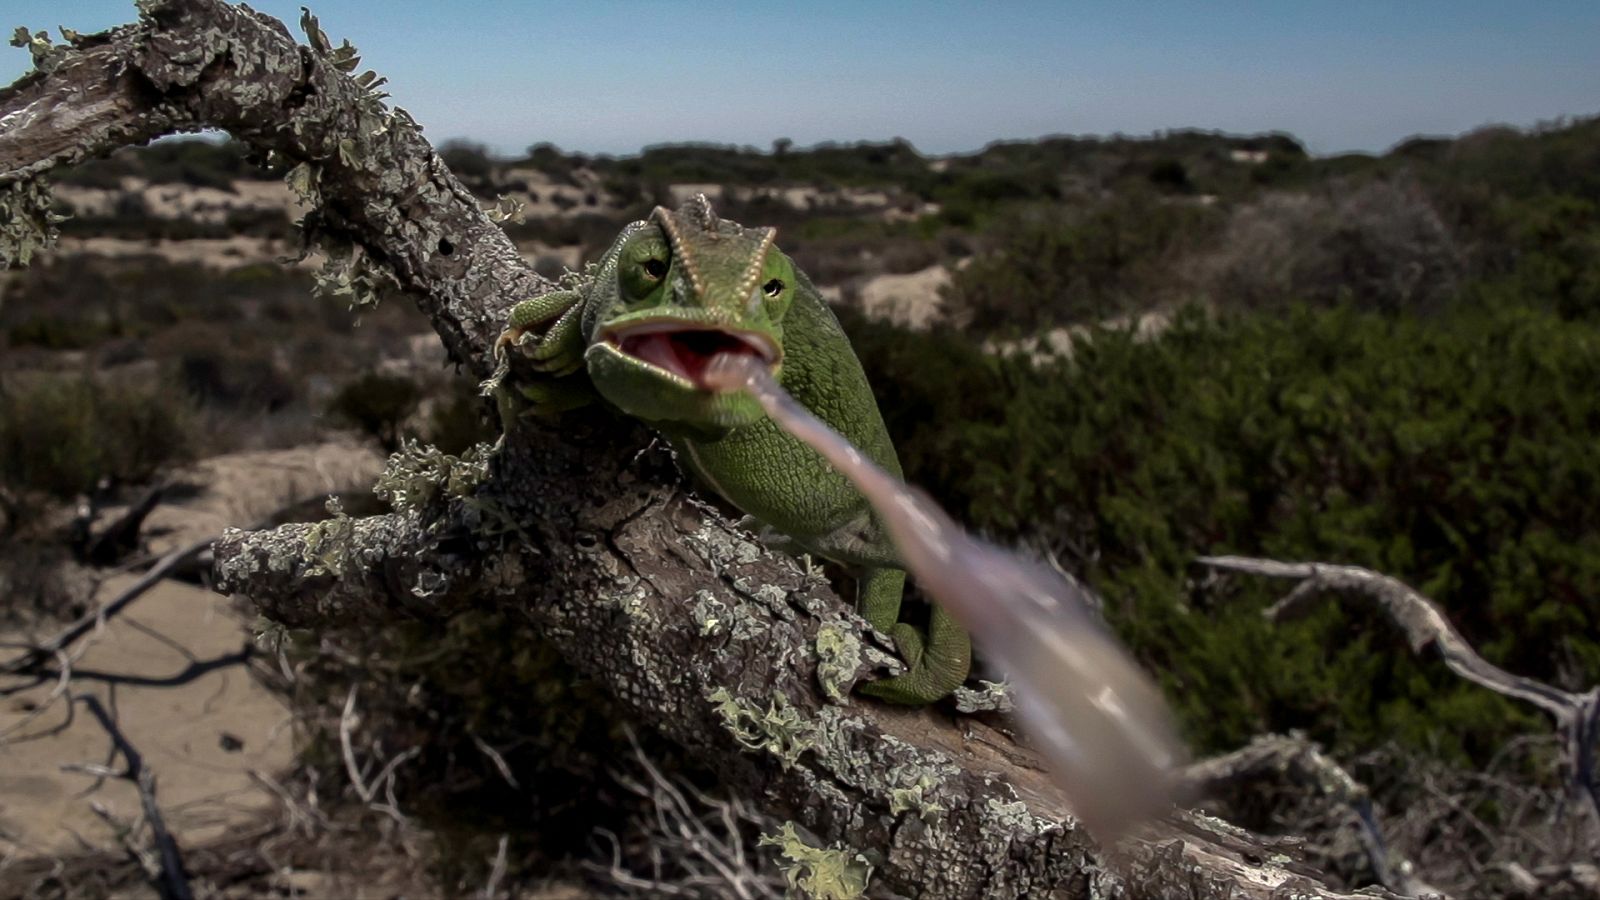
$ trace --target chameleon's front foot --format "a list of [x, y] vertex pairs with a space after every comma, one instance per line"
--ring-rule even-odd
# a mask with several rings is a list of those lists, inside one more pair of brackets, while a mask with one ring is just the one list
[[[581, 294], [575, 291], [555, 291], [517, 304], [510, 314], [507, 326], [496, 341], [494, 351], [501, 364], [497, 378], [510, 380], [498, 390], [500, 412], [503, 422], [516, 415], [549, 416], [587, 405], [595, 398], [587, 378], [571, 377], [583, 367], [584, 345], [580, 328], [583, 307]], [[510, 362], [513, 353], [518, 359], [516, 370], [531, 370], [533, 377], [515, 377]]]
[[568, 376], [583, 366], [584, 343], [580, 328], [583, 308], [582, 293], [562, 289], [515, 304], [509, 317], [507, 326], [496, 341], [495, 355], [502, 358], [515, 349], [524, 358], [528, 368], [556, 377]]
[[936, 702], [948, 696], [965, 681], [971, 666], [970, 637], [938, 606], [932, 607], [926, 638], [915, 626], [897, 621], [906, 573], [896, 569], [877, 569], [863, 575], [860, 588], [861, 607], [864, 616], [873, 627], [890, 635], [909, 670], [904, 674], [868, 683], [860, 687], [861, 693], [890, 702], [907, 705], [924, 705]]

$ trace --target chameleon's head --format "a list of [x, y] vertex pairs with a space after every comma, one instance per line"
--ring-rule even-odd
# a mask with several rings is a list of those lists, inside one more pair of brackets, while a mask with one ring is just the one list
[[763, 415], [756, 402], [743, 393], [715, 393], [704, 384], [705, 368], [717, 353], [736, 353], [758, 358], [776, 375], [783, 361], [783, 320], [795, 296], [796, 276], [792, 262], [774, 246], [775, 229], [749, 228], [718, 218], [703, 194], [674, 211], [659, 207], [620, 238], [612, 264], [603, 268], [596, 286], [597, 320], [585, 363], [594, 385], [606, 399], [635, 417], [713, 431], [746, 425]]

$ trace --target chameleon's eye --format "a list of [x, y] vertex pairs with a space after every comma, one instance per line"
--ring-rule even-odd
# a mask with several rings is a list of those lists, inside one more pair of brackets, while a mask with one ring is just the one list
[[771, 298], [776, 298], [781, 294], [785, 287], [784, 282], [775, 278], [768, 281], [763, 285], [762, 290], [766, 297]]
[[669, 272], [671, 255], [667, 240], [657, 232], [647, 231], [635, 235], [621, 251], [617, 269], [623, 296], [629, 302], [641, 301], [657, 292]]

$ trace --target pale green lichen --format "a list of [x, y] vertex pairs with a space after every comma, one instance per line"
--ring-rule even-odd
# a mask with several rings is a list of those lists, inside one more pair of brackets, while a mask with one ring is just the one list
[[311, 526], [306, 532], [304, 557], [307, 562], [305, 574], [309, 576], [328, 575], [341, 578], [343, 573], [350, 570], [353, 560], [354, 519], [344, 512], [340, 500], [335, 496], [330, 496], [325, 507], [331, 517]]
[[418, 573], [416, 582], [411, 589], [411, 593], [418, 598], [427, 599], [444, 595], [448, 591], [450, 584], [449, 578], [443, 573], [436, 570], [429, 569]]
[[914, 812], [925, 822], [932, 822], [945, 810], [943, 806], [929, 797], [940, 784], [930, 775], [924, 775], [903, 788], [890, 788], [890, 814], [898, 815], [904, 812]]
[[351, 311], [377, 308], [381, 299], [381, 291], [399, 285], [397, 280], [387, 266], [377, 262], [362, 248], [349, 242], [333, 240], [325, 236], [319, 242], [326, 256], [320, 270], [314, 274], [313, 293], [319, 297], [347, 302]]
[[269, 655], [276, 655], [293, 641], [288, 627], [264, 616], [257, 616], [250, 629], [253, 642], [258, 650]]
[[694, 596], [691, 608], [691, 613], [699, 628], [699, 635], [704, 636], [713, 636], [726, 630], [726, 622], [728, 614], [727, 606], [716, 598], [715, 594], [709, 590], [700, 590]]
[[290, 169], [284, 176], [285, 183], [302, 203], [314, 206], [320, 203], [321, 198], [320, 187], [320, 169], [307, 162], [302, 162]]
[[[302, 6], [303, 13], [300, 24], [307, 37], [312, 53], [342, 73], [352, 74], [352, 80], [359, 89], [355, 111], [358, 125], [358, 134], [365, 139], [382, 135], [398, 121], [413, 125], [415, 121], [402, 109], [389, 110], [383, 102], [390, 95], [378, 89], [388, 82], [386, 78], [371, 70], [353, 75], [361, 60], [358, 49], [346, 38], [336, 48], [321, 27], [318, 19]], [[364, 148], [358, 142], [342, 139], [338, 148], [342, 162], [354, 166], [364, 163], [366, 156]]]
[[931, 794], [941, 783], [930, 774], [924, 773], [908, 786], [890, 788], [890, 812], [896, 814], [914, 810], [924, 821], [932, 821], [947, 809], [932, 799]]
[[958, 687], [953, 694], [958, 711], [967, 714], [985, 711], [1007, 712], [1015, 708], [1010, 683], [979, 680], [980, 688]]
[[52, 199], [48, 184], [42, 177], [25, 178], [0, 187], [0, 267], [28, 265], [34, 254], [53, 245], [59, 234], [56, 225], [66, 218], [51, 211]]
[[[25, 48], [29, 51], [34, 67], [41, 71], [48, 72], [55, 68], [65, 56], [68, 47], [53, 45], [47, 31], [30, 32], [26, 26], [19, 26], [15, 30], [10, 41], [11, 46]], [[69, 44], [76, 42], [79, 36], [76, 32], [65, 28], [60, 28], [62, 36]]]
[[526, 220], [526, 205], [523, 201], [507, 196], [499, 196], [493, 206], [483, 209], [486, 215], [493, 223], [502, 224], [509, 222], [513, 224], [523, 224]]
[[825, 849], [812, 846], [799, 835], [793, 822], [785, 822], [776, 833], [763, 835], [758, 843], [762, 846], [774, 846], [790, 864], [780, 865], [790, 889], [790, 893], [819, 900], [854, 900], [864, 897], [873, 868], [865, 856], [842, 846]]
[[718, 688], [707, 696], [729, 731], [741, 745], [750, 750], [765, 750], [776, 756], [785, 770], [792, 767], [803, 753], [818, 746], [816, 725], [805, 718], [800, 709], [790, 706], [785, 695], [778, 694], [764, 711], [755, 705], [735, 697], [725, 688]]
[[880, 740], [894, 749], [891, 757], [900, 760], [885, 773], [884, 781], [890, 786], [890, 804], [892, 814], [914, 811], [925, 821], [931, 821], [947, 810], [944, 805], [936, 801], [935, 795], [949, 780], [959, 776], [961, 768], [942, 754], [920, 754], [916, 747], [898, 738], [886, 734], [880, 736]]
[[1036, 815], [1031, 812], [1025, 803], [1019, 800], [1008, 802], [992, 797], [987, 800], [985, 805], [993, 820], [1007, 833], [1032, 837], [1059, 829], [1060, 824]]
[[852, 629], [836, 621], [830, 621], [819, 628], [815, 642], [817, 657], [816, 677], [825, 695], [835, 703], [848, 703], [848, 695], [855, 682], [855, 676], [861, 665], [861, 642]]
[[615, 604], [628, 618], [639, 620], [646, 623], [654, 621], [654, 617], [650, 613], [647, 601], [648, 591], [644, 585], [636, 580], [633, 588], [624, 593], [616, 594]]
[[373, 493], [399, 513], [421, 510], [441, 497], [469, 497], [488, 476], [489, 445], [480, 443], [459, 456], [446, 454], [433, 445], [424, 445], [414, 440], [405, 440], [398, 451], [390, 455], [386, 468], [374, 484]]
[[[320, 27], [319, 20], [306, 7], [302, 7], [302, 17], [300, 23], [307, 36], [310, 47], [314, 54], [324, 59], [340, 71], [347, 73], [353, 72], [360, 62], [359, 50], [347, 39], [343, 40], [340, 46], [334, 47], [326, 34]], [[370, 72], [366, 75], [375, 75]]]

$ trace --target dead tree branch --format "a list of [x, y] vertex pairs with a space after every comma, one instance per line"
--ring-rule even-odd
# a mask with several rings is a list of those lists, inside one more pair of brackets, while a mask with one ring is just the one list
[[1596, 746], [1600, 739], [1600, 686], [1583, 693], [1572, 693], [1506, 671], [1484, 660], [1450, 623], [1436, 604], [1396, 579], [1360, 567], [1314, 563], [1291, 563], [1243, 557], [1200, 557], [1199, 563], [1213, 568], [1268, 577], [1298, 579], [1300, 583], [1264, 613], [1273, 622], [1289, 621], [1307, 612], [1316, 601], [1328, 594], [1339, 594], [1373, 602], [1403, 631], [1413, 652], [1419, 654], [1431, 645], [1449, 669], [1463, 678], [1502, 695], [1534, 705], [1552, 716], [1560, 733], [1572, 794], [1586, 807], [1589, 824], [1600, 835], [1600, 784], [1596, 770]]
[[1295, 733], [1287, 735], [1263, 735], [1239, 750], [1190, 765], [1184, 772], [1185, 790], [1195, 797], [1215, 796], [1233, 787], [1274, 778], [1284, 778], [1298, 785], [1311, 786], [1324, 797], [1349, 809], [1357, 824], [1366, 855], [1379, 882], [1402, 897], [1445, 897], [1442, 892], [1417, 877], [1409, 861], [1392, 855], [1367, 788], [1305, 736]]
[[[138, 790], [143, 821], [149, 827], [156, 858], [147, 868], [154, 884], [163, 900], [192, 900], [193, 896], [176, 842], [167, 827], [156, 800], [155, 776], [144, 764], [142, 756], [122, 732], [116, 722], [95, 697], [86, 695], [81, 700], [112, 741], [114, 753], [123, 757], [125, 767], [123, 771], [108, 774], [132, 782]], [[144, 866], [143, 854], [131, 841], [131, 832], [124, 843], [134, 860]], [[116, 829], [122, 829], [102, 807], [96, 806], [95, 811]], [[91, 774], [105, 774], [94, 770]]]
[[[391, 623], [400, 616], [439, 621], [461, 609], [503, 606], [531, 617], [569, 662], [603, 686], [637, 719], [712, 763], [769, 815], [792, 818], [825, 842], [873, 854], [874, 887], [926, 897], [1107, 895], [1170, 898], [1336, 896], [1307, 872], [1286, 867], [1255, 838], [1210, 819], [1178, 813], [1116, 849], [1098, 846], [1075, 824], [1035, 756], [1003, 732], [975, 722], [847, 699], [854, 680], [893, 663], [872, 632], [822, 584], [685, 494], [675, 467], [662, 453], [639, 453], [649, 439], [641, 428], [597, 415], [567, 419], [559, 433], [529, 426], [509, 433], [485, 478], [470, 495], [438, 477], [436, 494], [387, 516], [225, 534], [215, 549], [219, 588], [247, 594], [274, 619], [324, 630]], [[354, 53], [331, 45], [309, 19], [310, 46], [298, 46], [279, 21], [217, 0], [144, 0], [139, 22], [44, 52], [39, 70], [0, 92], [0, 188], [19, 185], [55, 166], [177, 131], [216, 127], [290, 166], [290, 180], [314, 206], [307, 233], [336, 251], [341, 243], [372, 265], [333, 273], [349, 281], [391, 278], [426, 312], [452, 357], [487, 376], [503, 314], [515, 301], [548, 288], [438, 159], [407, 114], [383, 105], [373, 76], [354, 76]]]

